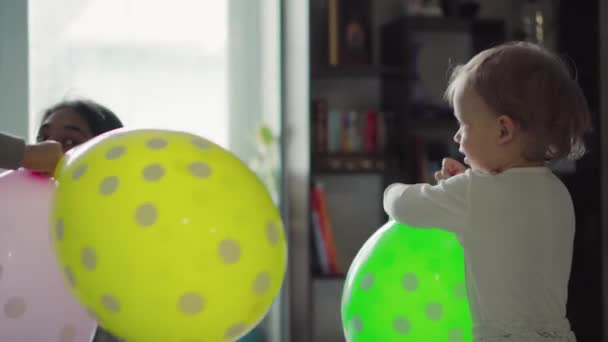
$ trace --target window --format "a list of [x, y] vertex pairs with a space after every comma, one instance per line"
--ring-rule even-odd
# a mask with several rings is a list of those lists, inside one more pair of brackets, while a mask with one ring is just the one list
[[[280, 88], [281, 67], [280, 38], [280, 0], [173, 0], [169, 1], [125, 0], [29, 0], [29, 130], [30, 138], [35, 137], [43, 110], [65, 98], [84, 97], [99, 102], [114, 111], [127, 127], [172, 129], [186, 131], [205, 137], [229, 149], [249, 165], [267, 186], [275, 200], [279, 205], [281, 167], [279, 139], [281, 135]], [[267, 341], [282, 341], [282, 293], [254, 336], [261, 332]]]
[[86, 97], [107, 106], [121, 118], [126, 126], [140, 128], [168, 128], [196, 133], [226, 147], [228, 143], [227, 68], [228, 2], [213, 0], [183, 0], [161, 1], [131, 0], [31, 0], [29, 7], [30, 70], [30, 135], [35, 136], [42, 110], [65, 98]]

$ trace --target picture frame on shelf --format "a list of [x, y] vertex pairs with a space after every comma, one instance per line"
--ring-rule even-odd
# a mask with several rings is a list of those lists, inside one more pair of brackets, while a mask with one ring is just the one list
[[372, 21], [371, 14], [372, 4], [371, 0], [328, 0], [327, 22], [328, 30], [328, 65], [336, 67], [337, 66], [369, 65], [372, 64]]

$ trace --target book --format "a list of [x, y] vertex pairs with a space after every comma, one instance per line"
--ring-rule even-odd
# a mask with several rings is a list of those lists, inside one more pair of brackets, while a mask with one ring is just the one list
[[377, 112], [373, 111], [369, 111], [365, 113], [365, 119], [363, 127], [364, 131], [363, 135], [364, 139], [364, 151], [367, 153], [374, 153], [379, 152], [378, 145], [378, 122], [378, 117]]
[[319, 214], [315, 201], [314, 196], [311, 199], [311, 215], [313, 230], [313, 239], [315, 243], [315, 249], [320, 270], [322, 274], [329, 274], [330, 272], [328, 259], [327, 250], [325, 246], [326, 243], [323, 236]]
[[386, 122], [387, 118], [384, 112], [378, 112], [376, 121], [377, 129], [376, 127], [377, 133], [377, 151], [386, 151], [387, 147], [387, 140], [388, 142], [387, 133]]
[[351, 133], [351, 117], [349, 112], [342, 112], [341, 115], [340, 143], [340, 148], [342, 152], [348, 153], [353, 151], [352, 146], [352, 141], [350, 133]]
[[[387, 131], [387, 125], [386, 120], [392, 118], [391, 113], [381, 112], [375, 109], [364, 111], [356, 110], [344, 111], [329, 107], [327, 99], [316, 99], [313, 103], [312, 139], [314, 146], [314, 152], [319, 154], [332, 153], [338, 153], [345, 154], [352, 153], [357, 154], [361, 153], [372, 154], [381, 153], [386, 151], [386, 143], [391, 132]], [[389, 125], [393, 124], [392, 120]]]
[[337, 249], [328, 211], [326, 201], [323, 185], [318, 181], [314, 183], [312, 191], [313, 203], [313, 208], [318, 214], [320, 226], [326, 252], [329, 273], [334, 274], [340, 274], [340, 267], [338, 263]]
[[349, 123], [350, 123], [348, 134], [351, 145], [351, 152], [359, 152], [363, 150], [362, 146], [363, 126], [365, 122], [361, 117], [361, 113], [353, 110], [354, 111], [349, 112]]
[[341, 112], [335, 109], [329, 110], [328, 121], [328, 152], [333, 153], [340, 152], [341, 148], [340, 149], [341, 144], [340, 140], [341, 124]]

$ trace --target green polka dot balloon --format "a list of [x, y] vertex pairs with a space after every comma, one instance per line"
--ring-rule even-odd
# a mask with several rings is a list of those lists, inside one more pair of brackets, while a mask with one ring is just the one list
[[465, 285], [464, 257], [462, 247], [453, 233], [437, 229], [417, 229], [393, 222], [389, 222], [378, 230], [362, 247], [352, 264], [347, 275], [342, 300], [341, 314], [345, 336], [349, 342], [394, 341], [432, 341], [463, 342], [472, 340], [472, 323]]

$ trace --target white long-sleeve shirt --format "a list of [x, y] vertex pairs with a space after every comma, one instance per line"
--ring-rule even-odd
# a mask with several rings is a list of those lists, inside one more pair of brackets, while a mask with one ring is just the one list
[[398, 222], [417, 227], [441, 228], [454, 232], [462, 243], [465, 255], [467, 288], [473, 319], [473, 335], [475, 341], [575, 341], [566, 316], [567, 291], [571, 266], [575, 228], [575, 217], [570, 194], [560, 180], [546, 167], [513, 168], [495, 175], [470, 170], [441, 182], [437, 185], [419, 184], [412, 185], [394, 184], [386, 188], [384, 196], [384, 208], [388, 215]]

